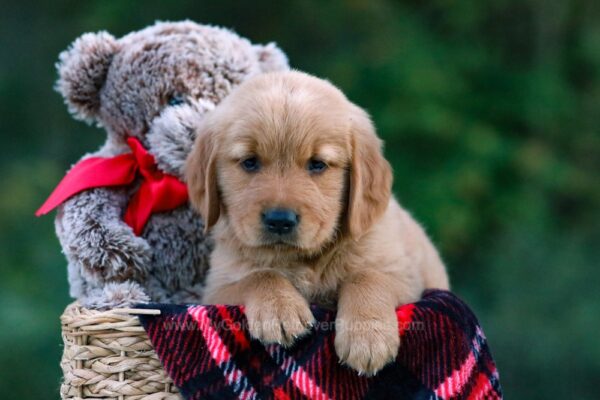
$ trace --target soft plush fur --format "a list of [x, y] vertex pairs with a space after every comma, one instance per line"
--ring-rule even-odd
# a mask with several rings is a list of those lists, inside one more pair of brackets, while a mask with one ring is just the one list
[[[437, 252], [422, 229], [391, 196], [392, 173], [368, 115], [327, 82], [299, 72], [282, 72], [262, 75], [246, 81], [204, 119], [194, 148], [187, 162], [187, 176], [191, 199], [200, 211], [214, 234], [215, 243], [203, 303], [244, 304], [251, 334], [264, 341], [290, 344], [309, 329], [313, 321], [308, 302], [337, 307], [335, 347], [341, 360], [361, 373], [374, 374], [395, 357], [400, 346], [395, 306], [417, 300], [425, 288], [448, 288], [448, 278]], [[292, 209], [300, 216], [297, 234], [279, 236], [266, 234], [260, 215], [272, 206]], [[307, 165], [319, 159], [328, 167], [320, 172], [309, 171]], [[259, 168], [251, 173], [240, 164], [249, 159], [257, 159]]]
[[[117, 39], [105, 32], [83, 34], [62, 54], [57, 65], [60, 77], [56, 86], [74, 117], [106, 128], [107, 141], [97, 152], [83, 156], [113, 156], [129, 151], [125, 139], [127, 135], [137, 137], [155, 158], [160, 169], [183, 179], [183, 165], [195, 138], [194, 126], [236, 86], [249, 77], [265, 72], [287, 69], [287, 58], [274, 44], [256, 45], [228, 30], [186, 22], [160, 23]], [[203, 224], [198, 214], [188, 205], [169, 212], [155, 214], [150, 218], [141, 237], [135, 236], [131, 228], [123, 222], [123, 212], [135, 187], [125, 188], [102, 188], [85, 191], [71, 198], [59, 209], [56, 220], [57, 233], [68, 261], [71, 295], [88, 307], [102, 307], [126, 305], [150, 300], [164, 302], [196, 302], [200, 299], [210, 245], [203, 233]]]

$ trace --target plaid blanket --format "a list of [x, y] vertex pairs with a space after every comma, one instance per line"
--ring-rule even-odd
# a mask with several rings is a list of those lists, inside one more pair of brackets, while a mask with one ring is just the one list
[[245, 317], [241, 306], [220, 306], [147, 304], [140, 307], [161, 309], [161, 315], [139, 317], [165, 369], [186, 399], [455, 399], [500, 399], [502, 395], [497, 371], [484, 335], [473, 312], [451, 292], [437, 291], [426, 291], [421, 301], [397, 308], [401, 346], [396, 360], [373, 377], [360, 376], [352, 370], [340, 364], [333, 349], [335, 312], [317, 308], [312, 309], [317, 322], [311, 334], [301, 339], [291, 348], [284, 348], [278, 345], [264, 345], [250, 338], [245, 327]]

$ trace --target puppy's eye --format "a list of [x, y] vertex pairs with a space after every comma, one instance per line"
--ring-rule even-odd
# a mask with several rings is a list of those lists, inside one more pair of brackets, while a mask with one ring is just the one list
[[248, 172], [257, 172], [260, 168], [260, 163], [257, 157], [251, 157], [244, 159], [240, 164], [243, 169]]
[[310, 159], [307, 164], [307, 168], [309, 172], [314, 173], [319, 173], [324, 171], [328, 167], [326, 163], [320, 160], [316, 159]]
[[178, 92], [174, 92], [176, 93], [171, 94], [168, 99], [167, 102], [169, 106], [175, 106], [183, 104], [185, 101], [184, 95]]

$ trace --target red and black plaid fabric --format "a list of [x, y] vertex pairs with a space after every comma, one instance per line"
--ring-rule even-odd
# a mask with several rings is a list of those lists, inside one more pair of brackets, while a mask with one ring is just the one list
[[334, 349], [334, 330], [335, 312], [313, 307], [313, 312], [318, 322], [310, 335], [301, 339], [291, 348], [284, 348], [278, 345], [264, 345], [250, 338], [245, 326], [246, 320], [241, 306], [186, 306], [151, 304], [142, 307], [161, 309], [161, 316], [139, 316], [165, 369], [186, 399], [448, 399], [501, 399], [502, 394], [495, 364], [482, 331], [474, 314], [463, 302], [449, 291], [427, 291], [419, 302], [399, 307], [397, 311], [401, 344], [397, 359], [373, 377], [367, 378], [340, 364]]

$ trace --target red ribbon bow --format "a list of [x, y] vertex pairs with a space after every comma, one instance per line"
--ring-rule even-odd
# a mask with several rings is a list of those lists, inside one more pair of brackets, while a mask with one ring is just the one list
[[74, 195], [82, 191], [93, 188], [128, 185], [132, 183], [139, 174], [142, 178], [142, 183], [129, 202], [124, 217], [125, 223], [132, 227], [136, 235], [140, 235], [151, 214], [170, 210], [185, 204], [188, 200], [187, 186], [176, 177], [160, 171], [153, 156], [142, 145], [138, 139], [129, 136], [127, 143], [133, 152], [109, 158], [99, 157], [92, 157], [79, 162], [66, 174], [46, 201], [37, 211], [34, 215], [39, 216], [46, 214]]

